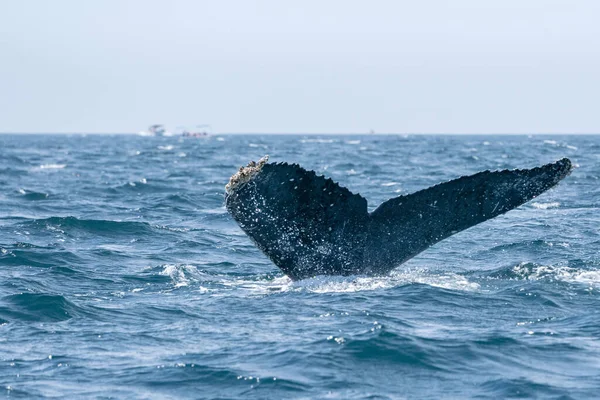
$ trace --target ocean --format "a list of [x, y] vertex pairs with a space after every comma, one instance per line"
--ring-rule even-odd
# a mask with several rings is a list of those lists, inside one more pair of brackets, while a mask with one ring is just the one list
[[[0, 135], [0, 392], [5, 398], [250, 399], [361, 399], [520, 398], [573, 399], [598, 398], [600, 385], [600, 136], [302, 135], [216, 135], [208, 138], [146, 137], [131, 135], [39, 135]], [[268, 154], [273, 162], [293, 162], [331, 178], [368, 199], [370, 211], [387, 199], [482, 170], [529, 168], [569, 157], [576, 168], [559, 185], [519, 208], [443, 240], [383, 277], [317, 277], [292, 283], [254, 245], [224, 209], [224, 186], [239, 167]]]

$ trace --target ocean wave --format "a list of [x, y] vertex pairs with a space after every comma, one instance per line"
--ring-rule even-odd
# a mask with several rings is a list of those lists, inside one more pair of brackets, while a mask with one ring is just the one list
[[0, 154], [0, 161], [12, 165], [23, 165], [27, 164], [25, 160], [18, 156], [13, 154]]
[[171, 194], [165, 197], [164, 200], [165, 202], [169, 203], [173, 202], [174, 203], [186, 204], [187, 205], [196, 206], [197, 202], [192, 200], [188, 195], [177, 193], [179, 194]]
[[600, 286], [600, 269], [591, 269], [577, 268], [566, 266], [561, 266], [545, 265], [528, 262], [524, 262], [515, 266], [502, 268], [498, 270], [487, 273], [487, 277], [509, 280], [519, 280], [540, 281], [542, 280], [555, 281], [592, 286]]
[[0, 251], [0, 261], [3, 265], [10, 266], [22, 266], [48, 268], [54, 267], [58, 264], [75, 264], [81, 262], [81, 258], [77, 255], [69, 251], [63, 249], [51, 247], [44, 247], [38, 246], [32, 247], [24, 246], [23, 243], [17, 243], [13, 246], [2, 247]]
[[519, 249], [524, 250], [534, 251], [540, 249], [547, 248], [549, 245], [549, 243], [540, 239], [535, 240], [527, 240], [518, 242], [514, 242], [500, 245], [492, 247], [489, 251], [492, 252], [504, 252], [509, 250], [514, 251]]
[[91, 219], [79, 219], [75, 217], [70, 216], [66, 217], [53, 217], [24, 222], [23, 225], [39, 227], [44, 227], [65, 233], [71, 230], [81, 230], [96, 234], [113, 235], [125, 235], [146, 234], [152, 232], [152, 228], [149, 224], [144, 222], [130, 221], [97, 220]]
[[172, 288], [181, 288], [193, 285], [193, 289], [203, 292], [209, 290], [201, 285], [220, 282], [222, 275], [218, 273], [212, 274], [204, 270], [200, 270], [197, 266], [189, 264], [164, 264], [156, 266], [149, 266], [145, 268], [137, 274], [124, 275], [125, 280], [133, 283], [156, 284], [163, 284], [170, 283]]
[[[174, 394], [178, 397], [188, 397], [191, 388], [196, 389], [196, 382], [202, 382], [203, 391], [222, 391], [222, 388], [227, 388], [227, 397], [259, 399], [276, 397], [277, 398], [284, 398], [292, 394], [297, 394], [310, 390], [311, 386], [286, 377], [276, 376], [285, 374], [284, 372], [274, 375], [257, 374], [245, 371], [241, 367], [233, 368], [200, 364], [196, 361], [188, 362], [177, 361], [162, 363], [156, 366], [142, 366], [124, 369], [121, 380], [131, 388], [148, 386], [158, 390], [166, 390], [169, 395]], [[148, 393], [142, 390], [137, 397], [147, 397]], [[206, 398], [219, 398], [209, 396]]]
[[236, 271], [235, 264], [228, 262], [221, 262], [204, 265], [180, 264], [167, 263], [156, 266], [148, 266], [138, 273], [124, 276], [125, 280], [132, 283], [149, 284], [169, 284], [167, 288], [163, 287], [157, 289], [162, 290], [169, 288], [175, 289], [186, 288], [201, 293], [211, 292], [216, 295], [252, 296], [270, 294], [290, 289], [289, 285], [292, 281], [286, 276], [274, 277], [270, 274], [260, 275]]
[[170, 277], [173, 282], [175, 287], [179, 287], [188, 286], [190, 282], [190, 279], [198, 280], [198, 272], [195, 266], [189, 265], [180, 265], [168, 264], [163, 266], [163, 270], [159, 273], [161, 275]]
[[161, 193], [170, 192], [174, 189], [169, 186], [152, 182], [149, 183], [147, 179], [141, 178], [136, 180], [130, 181], [124, 184], [119, 185], [106, 189], [109, 193], [116, 194], [121, 194], [127, 192], [132, 192], [139, 193], [141, 192], [150, 194], [153, 193]]
[[536, 382], [538, 379], [533, 376], [528, 377], [490, 379], [480, 384], [480, 388], [484, 390], [487, 396], [492, 396], [489, 398], [543, 398], [566, 399], [570, 398], [570, 391], [560, 387], [552, 385], [550, 382]]
[[5, 319], [9, 321], [38, 322], [58, 322], [67, 320], [72, 318], [80, 312], [80, 308], [78, 307], [61, 295], [56, 295], [41, 293], [21, 293], [2, 297], [0, 305], [0, 314]]
[[398, 366], [403, 365], [407, 365], [414, 368], [436, 371], [442, 371], [445, 369], [440, 359], [440, 355], [427, 351], [427, 347], [421, 345], [416, 338], [405, 335], [401, 335], [391, 332], [384, 328], [374, 329], [365, 339], [355, 338], [345, 338], [343, 341], [337, 340], [337, 344], [344, 344], [344, 352], [352, 355], [354, 359], [365, 360], [375, 360], [379, 363], [390, 363]]
[[23, 169], [13, 168], [8, 167], [6, 168], [0, 168], [0, 175], [5, 175], [10, 177], [13, 176], [20, 176], [28, 174], [28, 171]]
[[48, 193], [32, 191], [23, 189], [19, 189], [18, 192], [25, 200], [35, 201], [44, 200], [48, 199], [49, 195]]

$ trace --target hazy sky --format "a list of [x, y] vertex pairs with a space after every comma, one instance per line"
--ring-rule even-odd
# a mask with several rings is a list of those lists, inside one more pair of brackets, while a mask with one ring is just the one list
[[211, 124], [215, 132], [317, 133], [360, 132], [436, 133], [504, 133], [557, 132], [600, 133], [600, 1], [553, 0], [355, 1], [350, 0], [176, 1], [120, 0], [116, 1], [48, 0], [0, 0], [0, 132], [137, 132], [152, 123], [164, 123], [170, 126]]

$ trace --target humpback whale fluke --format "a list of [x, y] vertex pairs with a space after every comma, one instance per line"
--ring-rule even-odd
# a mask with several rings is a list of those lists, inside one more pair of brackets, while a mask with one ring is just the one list
[[252, 162], [238, 171], [226, 186], [226, 207], [244, 231], [255, 243], [286, 275], [295, 280], [321, 275], [384, 274], [441, 240], [465, 229], [504, 213], [534, 198], [555, 185], [571, 172], [572, 166], [568, 158], [533, 169], [486, 171], [448, 181], [414, 193], [393, 198], [383, 203], [370, 214], [367, 210], [367, 202], [365, 198], [312, 171], [308, 171], [296, 164], [268, 163], [268, 156], [257, 162]]

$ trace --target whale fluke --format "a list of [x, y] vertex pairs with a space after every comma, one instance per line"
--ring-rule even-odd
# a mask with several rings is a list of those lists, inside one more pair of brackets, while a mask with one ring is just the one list
[[532, 199], [555, 185], [571, 172], [572, 164], [567, 158], [537, 168], [520, 170], [486, 171], [445, 182], [417, 192], [388, 200], [368, 214], [366, 199], [329, 179], [294, 164], [280, 163], [269, 163], [266, 156], [257, 163], [252, 162], [235, 174], [226, 187], [226, 208], [240, 226], [263, 252], [287, 275], [295, 280], [321, 275], [385, 274], [435, 243], [458, 232], [506, 212]]

